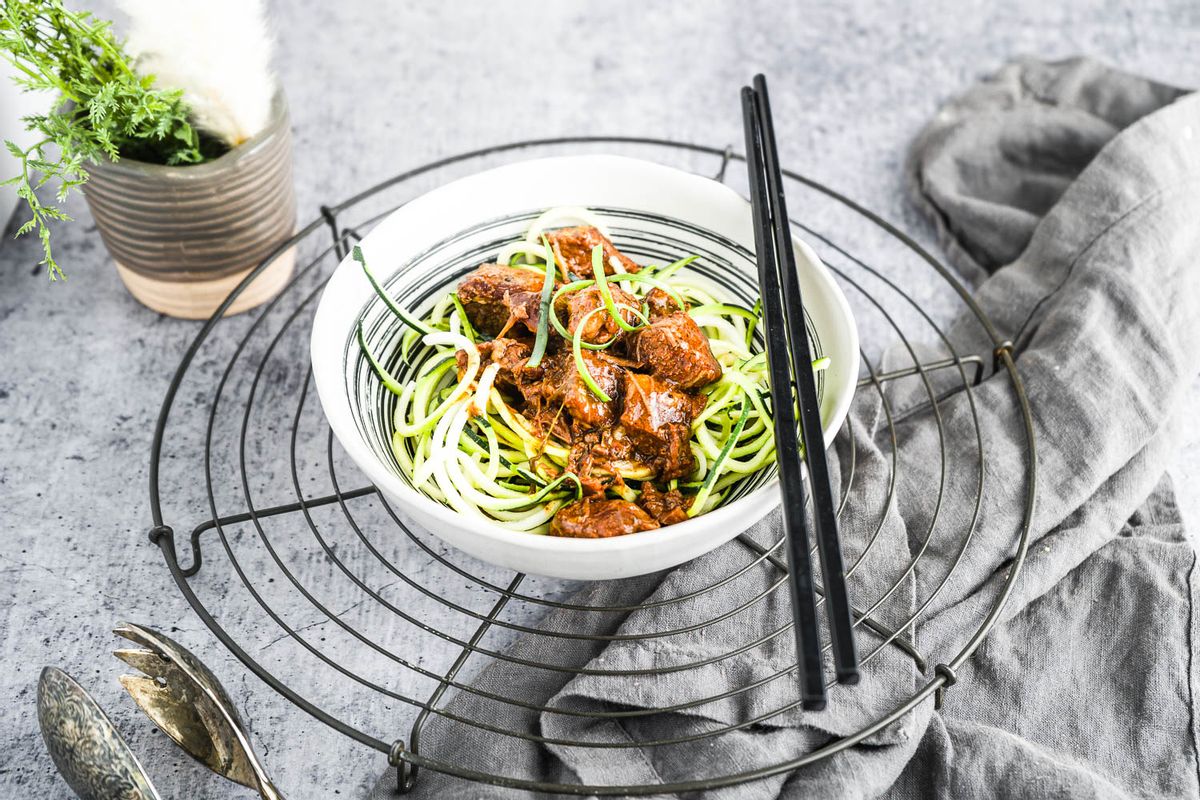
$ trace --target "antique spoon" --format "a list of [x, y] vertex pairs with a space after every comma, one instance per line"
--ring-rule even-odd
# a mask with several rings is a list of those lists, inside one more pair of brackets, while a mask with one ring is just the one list
[[162, 800], [140, 763], [111, 721], [86, 691], [66, 673], [56, 667], [45, 667], [41, 674], [38, 687], [38, 716], [43, 737], [54, 763], [70, 788], [83, 800]]
[[188, 650], [158, 631], [129, 623], [122, 623], [113, 632], [141, 646], [137, 649], [120, 649], [113, 652], [115, 656], [145, 675], [122, 675], [119, 680], [135, 701], [157, 726], [194, 758], [223, 777], [258, 791], [265, 800], [282, 800], [282, 796], [269, 778], [250, 742], [250, 738], [234, 704], [215, 676]]

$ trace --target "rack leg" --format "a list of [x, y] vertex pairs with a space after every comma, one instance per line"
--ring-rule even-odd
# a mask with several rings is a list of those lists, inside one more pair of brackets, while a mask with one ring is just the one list
[[348, 242], [352, 238], [356, 241], [361, 240], [361, 236], [354, 228], [348, 227], [340, 228], [336, 218], [336, 212], [328, 206], [322, 204], [319, 208], [322, 218], [330, 228], [333, 239], [335, 253], [339, 259], [344, 259], [349, 252]]
[[[473, 652], [475, 647], [507, 604], [512, 594], [526, 577], [523, 573], [517, 573], [508, 586], [505, 594], [498, 598], [484, 621], [481, 622], [442, 680], [426, 702], [424, 707], [415, 720], [410, 731], [408, 752], [417, 753], [422, 729], [431, 712], [444, 695], [450, 684]], [[408, 793], [414, 787], [420, 768], [401, 760], [397, 756], [398, 788], [401, 793]], [[403, 742], [398, 742], [403, 750]]]
[[718, 170], [713, 177], [713, 180], [723, 183], [724, 182], [728, 166], [733, 156], [733, 145], [727, 145], [722, 153], [721, 162]]
[[404, 740], [396, 740], [392, 745], [388, 757], [388, 763], [397, 770], [397, 793], [406, 794], [415, 786], [417, 768], [402, 757], [406, 750]]

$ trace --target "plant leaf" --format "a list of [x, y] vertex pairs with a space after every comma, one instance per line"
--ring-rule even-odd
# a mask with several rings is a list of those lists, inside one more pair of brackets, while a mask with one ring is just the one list
[[88, 179], [84, 165], [105, 158], [116, 162], [122, 155], [163, 164], [187, 164], [205, 161], [200, 138], [188, 120], [189, 110], [178, 90], [154, 89], [153, 76], [138, 74], [122, 42], [113, 36], [110, 23], [85, 11], [70, 11], [61, 0], [3, 0], [0, 4], [0, 53], [17, 68], [16, 83], [24, 89], [54, 91], [56, 99], [47, 113], [24, 116], [24, 126], [42, 141], [25, 151], [9, 140], [4, 146], [20, 163], [20, 172], [0, 184], [14, 186], [32, 215], [18, 230], [18, 235], [36, 230], [42, 242], [49, 277], [55, 281], [66, 277], [51, 253], [49, 222], [71, 219], [57, 205], [43, 205], [35, 189], [56, 182], [55, 197], [59, 204]]

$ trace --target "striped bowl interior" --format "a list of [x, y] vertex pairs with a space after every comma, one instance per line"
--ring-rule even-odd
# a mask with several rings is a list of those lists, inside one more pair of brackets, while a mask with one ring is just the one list
[[[664, 265], [694, 253], [701, 257], [686, 268], [691, 278], [699, 277], [718, 299], [752, 308], [759, 295], [756, 263], [752, 252], [726, 237], [681, 220], [630, 209], [595, 207], [589, 209], [603, 220], [616, 247], [639, 263]], [[389, 294], [403, 307], [422, 317], [466, 274], [483, 263], [493, 262], [500, 247], [523, 237], [531, 222], [546, 209], [531, 210], [482, 222], [428, 248], [382, 282]], [[410, 477], [402, 470], [391, 449], [392, 419], [397, 398], [384, 387], [359, 347], [354, 331], [348, 332], [343, 349], [345, 385], [355, 425], [378, 459], [411, 487]], [[400, 343], [407, 329], [374, 295], [359, 309], [367, 345], [402, 384], [412, 379], [432, 355], [432, 347], [414, 346], [407, 361], [400, 358]], [[777, 471], [773, 464], [733, 485], [722, 502], [726, 505], [774, 481]], [[818, 330], [805, 316], [816, 359], [825, 354]], [[817, 373], [819, 397], [823, 403], [825, 387], [824, 373]], [[757, 347], [762, 348], [761, 329], [756, 334]]]

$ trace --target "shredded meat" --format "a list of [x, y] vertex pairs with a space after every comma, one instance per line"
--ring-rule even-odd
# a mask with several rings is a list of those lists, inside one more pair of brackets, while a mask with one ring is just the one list
[[646, 364], [654, 375], [672, 382], [685, 389], [697, 389], [718, 380], [722, 373], [721, 366], [712, 353], [705, 335], [686, 312], [675, 312], [654, 322], [648, 327], [638, 332], [634, 337], [633, 352], [635, 359]]
[[561, 508], [551, 522], [551, 535], [584, 538], [603, 538], [630, 534], [658, 528], [660, 524], [643, 509], [631, 502], [618, 499], [600, 499], [592, 497], [587, 497]]
[[511, 332], [515, 333], [520, 330], [514, 327], [519, 324], [531, 333], [536, 333], [540, 318], [540, 289], [538, 292], [522, 291], [506, 293], [502, 300], [502, 304], [508, 314], [507, 320], [497, 335], [502, 336]]
[[641, 506], [652, 517], [664, 526], [686, 521], [688, 517], [686, 511], [687, 503], [678, 489], [672, 489], [666, 492], [661, 491], [652, 482], [648, 481], [643, 484], [641, 496], [638, 501]]
[[617, 426], [591, 430], [582, 429], [579, 425], [571, 434], [571, 447], [568, 458], [567, 469], [579, 477], [586, 495], [602, 494], [607, 488], [621, 486], [623, 482], [613, 467], [612, 461], [628, 460], [632, 453], [632, 444], [621, 426]]
[[[520, 389], [520, 387], [534, 384], [543, 379], [544, 373], [542, 366], [531, 368], [526, 366], [531, 353], [530, 345], [522, 341], [505, 338], [499, 338], [489, 342], [483, 342], [477, 345], [483, 367], [493, 362], [500, 365], [495, 384], [498, 388]], [[460, 380], [467, 365], [467, 353], [460, 349], [455, 355], [458, 374]]]
[[620, 418], [621, 425], [639, 453], [643, 455], [648, 463], [656, 468], [660, 479], [666, 480], [688, 476], [695, 468], [695, 460], [689, 445], [691, 422], [707, 403], [707, 397], [687, 393], [654, 376], [632, 373], [627, 376], [624, 400], [624, 408]]
[[613, 256], [619, 261], [626, 272], [634, 273], [640, 270], [640, 266], [619, 252], [612, 242], [593, 226], [579, 226], [557, 230], [546, 235], [560, 264], [570, 272], [581, 277], [589, 277], [593, 274], [592, 261], [592, 250], [597, 244], [603, 247], [605, 273], [611, 275], [615, 272], [610, 262]]
[[[510, 320], [514, 315], [514, 309], [519, 308], [525, 311], [523, 318], [530, 330], [536, 330], [537, 307], [544, 278], [533, 271], [495, 264], [485, 264], [463, 278], [457, 286], [457, 295], [472, 325], [478, 330], [490, 336], [495, 336], [510, 325]], [[532, 326], [528, 326], [528, 306], [531, 294], [535, 299], [532, 305], [534, 319]]]
[[567, 443], [571, 441], [570, 423], [569, 416], [564, 413], [563, 406], [560, 404], [556, 406], [546, 405], [535, 408], [530, 416], [530, 409], [526, 409], [527, 418], [531, 422], [533, 431], [539, 439], [545, 439], [552, 436]]
[[577, 435], [573, 437], [567, 463], [567, 470], [575, 474], [580, 480], [584, 494], [588, 496], [597, 495], [602, 495], [609, 483], [597, 474], [597, 461], [595, 449], [598, 445], [601, 436], [600, 431], [590, 431], [581, 435]]
[[[568, 307], [569, 313], [568, 331], [573, 334], [577, 332], [580, 325], [584, 325], [581, 337], [583, 341], [594, 344], [604, 344], [620, 336], [623, 332], [613, 317], [606, 312], [591, 313], [605, 305], [599, 287], [592, 286], [571, 294]], [[635, 309], [639, 307], [638, 299], [616, 286], [609, 285], [609, 289], [614, 302], [618, 307], [625, 306]], [[623, 308], [618, 308], [622, 318], [632, 326], [636, 319], [633, 313]], [[592, 314], [584, 324], [583, 320], [588, 314]]]

